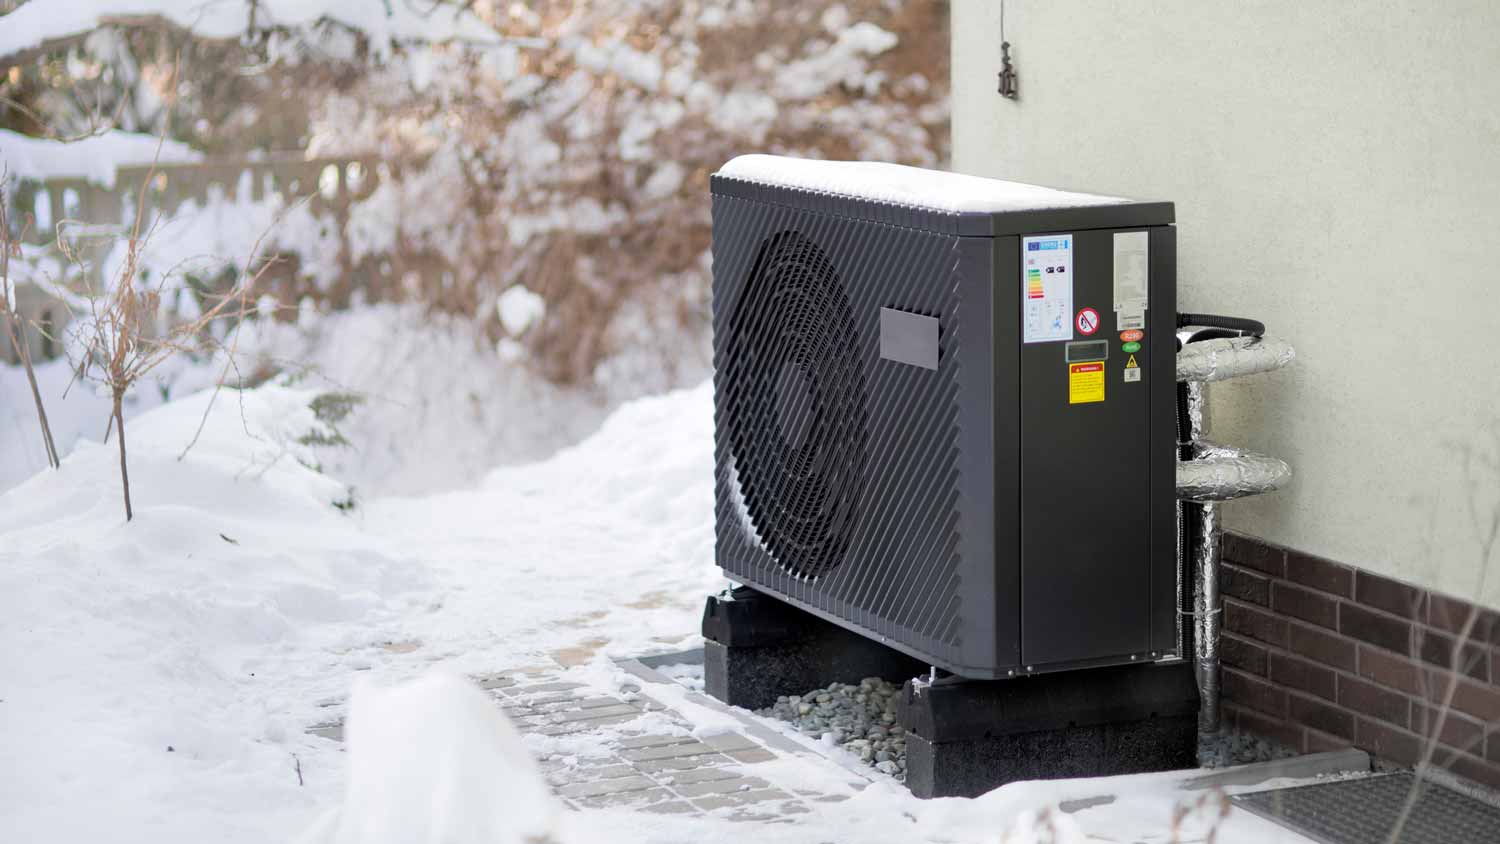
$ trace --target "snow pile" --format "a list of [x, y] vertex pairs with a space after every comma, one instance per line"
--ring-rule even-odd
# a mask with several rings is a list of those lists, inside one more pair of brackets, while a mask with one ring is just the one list
[[[237, 345], [237, 366], [226, 373], [230, 385], [275, 370], [310, 392], [350, 394], [361, 399], [338, 427], [348, 446], [319, 453], [322, 467], [357, 489], [360, 495], [424, 493], [475, 484], [494, 467], [536, 459], [584, 437], [629, 393], [559, 388], [516, 364], [503, 361], [474, 325], [464, 319], [432, 315], [418, 305], [374, 305], [331, 314], [305, 313], [297, 324], [258, 319], [244, 323]], [[102, 437], [109, 410], [108, 398], [85, 383], [74, 383], [67, 360], [38, 364], [37, 375], [57, 445], [63, 455]], [[0, 433], [7, 446], [0, 450], [0, 492], [19, 483], [47, 465], [29, 390], [22, 368], [0, 365]], [[223, 354], [197, 358], [177, 357], [158, 369], [127, 398], [126, 421], [167, 401], [209, 387], [225, 374]], [[233, 408], [238, 393], [226, 389], [217, 402]]]
[[[192, 452], [177, 460], [204, 416], [209, 395], [200, 393], [141, 415], [127, 426], [135, 520], [124, 523], [115, 444], [78, 446], [58, 471], [43, 472], [0, 497], [0, 698], [0, 811], [9, 841], [156, 840], [260, 841], [304, 827], [309, 807], [334, 801], [336, 753], [302, 731], [321, 719], [317, 703], [347, 690], [350, 672], [369, 666], [398, 619], [425, 611], [433, 581], [427, 569], [389, 553], [338, 506], [348, 498], [346, 486], [309, 468], [331, 431], [315, 417], [308, 392], [267, 387], [215, 405]], [[307, 775], [308, 787], [298, 786], [298, 767]]]
[[394, 551], [433, 560], [465, 585], [446, 599], [442, 615], [414, 619], [410, 634], [425, 641], [447, 640], [475, 672], [549, 658], [559, 646], [560, 623], [574, 643], [587, 643], [578, 656], [594, 653], [632, 656], [696, 642], [704, 596], [722, 588], [724, 581], [713, 561], [712, 391], [708, 383], [694, 389], [630, 402], [611, 415], [593, 435], [541, 462], [495, 469], [477, 487], [417, 498], [372, 500], [364, 508], [368, 527]]
[[828, 161], [759, 154], [741, 155], [724, 164], [717, 175], [725, 178], [957, 214], [968, 213], [990, 213], [1117, 204], [1130, 201], [1126, 199], [1063, 191], [1027, 184], [886, 163], [862, 161]]
[[[67, 142], [31, 137], [0, 128], [0, 163], [9, 168], [9, 174], [18, 180], [81, 179], [109, 187], [114, 186], [117, 171], [120, 167], [151, 164], [154, 160], [163, 163], [194, 163], [203, 157], [185, 144], [148, 135], [114, 130], [75, 141]], [[0, 19], [0, 24], [8, 24], [11, 18], [32, 7], [50, 5], [46, 3], [31, 3], [11, 15]], [[0, 25], [0, 33], [10, 32], [4, 25]]]
[[359, 394], [364, 400], [339, 427], [351, 446], [325, 456], [324, 467], [366, 494], [420, 494], [474, 485], [497, 466], [535, 460], [580, 440], [598, 427], [610, 410], [633, 393], [558, 387], [520, 365], [504, 361], [472, 321], [431, 313], [420, 304], [368, 306], [351, 311], [317, 316], [298, 326], [262, 321], [253, 327], [253, 361], [279, 362], [306, 387]]
[[307, 26], [324, 20], [333, 20], [368, 34], [377, 52], [386, 53], [394, 42], [413, 40], [436, 42], [452, 40], [496, 42], [497, 35], [467, 10], [397, 2], [386, 3], [361, 0], [165, 0], [34, 0], [0, 18], [0, 58], [41, 45], [45, 42], [89, 32], [113, 21], [143, 16], [157, 16], [206, 38], [238, 38], [248, 31], [252, 18], [259, 28]]
[[408, 844], [412, 842], [442, 842], [446, 844], [524, 844], [541, 840], [556, 841], [559, 807], [519, 735], [491, 699], [461, 677], [437, 671], [392, 689], [379, 689], [366, 680], [356, 684], [345, 732], [349, 750], [349, 775], [342, 807], [302, 838], [302, 844]]

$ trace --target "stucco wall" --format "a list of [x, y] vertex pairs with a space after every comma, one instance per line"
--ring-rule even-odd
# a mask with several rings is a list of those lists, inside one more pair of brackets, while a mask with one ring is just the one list
[[1481, 537], [1500, 502], [1500, 123], [1500, 2], [1195, 2], [1191, 0], [1007, 0], [1005, 29], [1020, 76], [1019, 102], [995, 93], [1000, 59], [1000, 0], [953, 0], [953, 169], [1063, 187], [1177, 202], [1180, 308], [1260, 317], [1300, 353], [1291, 370], [1212, 388], [1210, 435], [1284, 457], [1297, 475], [1286, 491], [1227, 505], [1226, 523], [1236, 530], [1500, 607], [1500, 550], [1483, 567]]

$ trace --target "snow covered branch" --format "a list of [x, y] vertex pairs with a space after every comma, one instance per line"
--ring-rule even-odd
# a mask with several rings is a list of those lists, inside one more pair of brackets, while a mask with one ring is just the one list
[[114, 27], [173, 28], [207, 39], [234, 39], [264, 31], [312, 26], [324, 22], [338, 22], [366, 35], [380, 53], [401, 42], [438, 43], [456, 41], [478, 44], [497, 44], [498, 36], [468, 9], [436, 2], [424, 13], [403, 2], [384, 3], [361, 0], [33, 0], [0, 19], [0, 65], [20, 64], [44, 53], [77, 43], [96, 30]]

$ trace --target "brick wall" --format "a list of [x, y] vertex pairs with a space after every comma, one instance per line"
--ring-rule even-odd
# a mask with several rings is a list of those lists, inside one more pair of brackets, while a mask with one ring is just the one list
[[[1221, 646], [1225, 726], [1256, 733], [1309, 753], [1353, 745], [1390, 762], [1417, 764], [1430, 737], [1437, 736], [1432, 762], [1472, 781], [1500, 789], [1500, 614], [1452, 597], [1241, 535], [1226, 534], [1223, 546], [1224, 633]], [[1452, 704], [1446, 719], [1439, 720], [1441, 704], [1451, 690]], [[1472, 612], [1476, 618], [1466, 642], [1459, 637]]]

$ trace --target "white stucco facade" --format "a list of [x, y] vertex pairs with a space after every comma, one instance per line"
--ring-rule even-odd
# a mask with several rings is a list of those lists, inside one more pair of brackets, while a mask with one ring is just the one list
[[1211, 388], [1211, 437], [1274, 454], [1292, 463], [1296, 478], [1286, 491], [1226, 505], [1227, 526], [1264, 539], [1500, 607], [1500, 548], [1484, 564], [1482, 539], [1500, 503], [1500, 83], [1500, 2], [1263, 0], [1251, 3], [1143, 0], [1006, 0], [1005, 25], [1019, 77], [1020, 100], [999, 97], [1001, 0], [953, 0], [953, 168], [959, 171], [1091, 192], [1176, 201], [1179, 248], [1179, 308], [1260, 318], [1300, 354], [1292, 369]]

